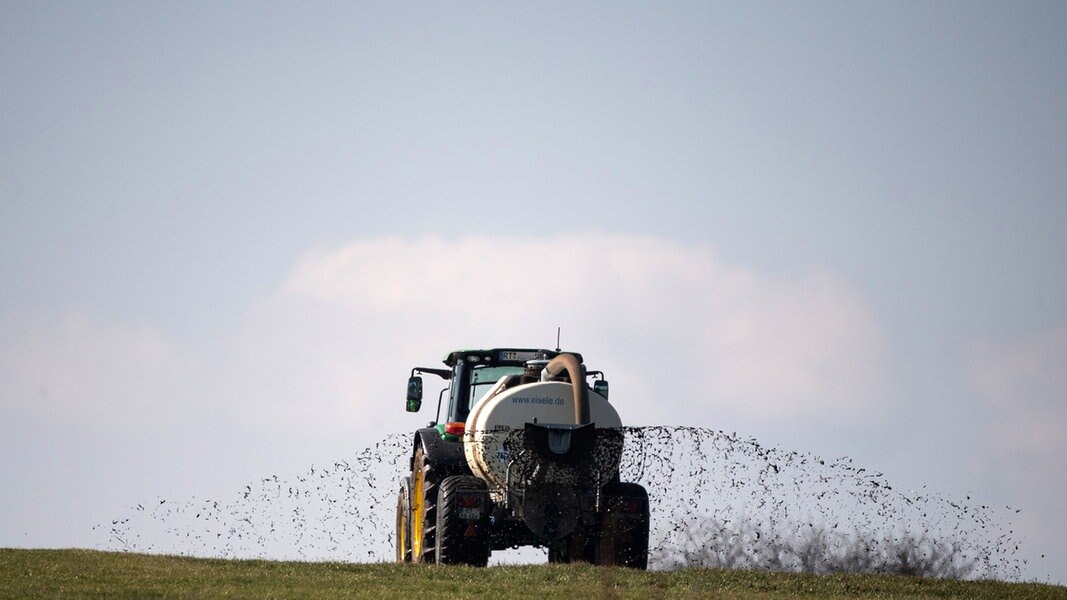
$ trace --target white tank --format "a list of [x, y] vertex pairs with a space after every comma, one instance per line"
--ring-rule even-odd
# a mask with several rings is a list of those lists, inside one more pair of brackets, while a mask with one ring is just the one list
[[[508, 465], [511, 458], [503, 445], [511, 430], [524, 428], [526, 423], [547, 424], [576, 424], [572, 384], [560, 382], [539, 382], [522, 385], [500, 392], [503, 386], [501, 381], [482, 397], [471, 412], [465, 425], [464, 448], [468, 464], [475, 475], [487, 481], [491, 487], [504, 488]], [[589, 389], [588, 394], [590, 421], [598, 428], [620, 428], [621, 422], [618, 413], [605, 398]], [[618, 468], [617, 464], [611, 466], [611, 472]]]

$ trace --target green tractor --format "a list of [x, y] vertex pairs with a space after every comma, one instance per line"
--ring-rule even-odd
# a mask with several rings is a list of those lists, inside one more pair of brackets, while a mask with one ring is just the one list
[[411, 450], [410, 473], [401, 478], [396, 517], [396, 556], [398, 562], [485, 566], [492, 551], [523, 546], [547, 547], [549, 562], [584, 562], [647, 569], [649, 526], [649, 500], [646, 490], [638, 484], [621, 482], [619, 472], [623, 443], [621, 418], [608, 401], [608, 384], [601, 372], [584, 370], [582, 355], [546, 349], [457, 350], [444, 357], [445, 368], [413, 368], [408, 382], [407, 411], [418, 412], [423, 401], [423, 373], [448, 381], [438, 396], [438, 417], [447, 392], [447, 417], [415, 432]]

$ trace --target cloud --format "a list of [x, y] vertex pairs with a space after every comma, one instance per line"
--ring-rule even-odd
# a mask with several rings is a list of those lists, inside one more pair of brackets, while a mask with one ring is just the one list
[[592, 368], [603, 368], [613, 379], [613, 398], [631, 423], [675, 422], [683, 418], [723, 426], [732, 418], [788, 423], [809, 420], [832, 423], [872, 419], [888, 388], [886, 351], [879, 325], [862, 296], [843, 278], [824, 268], [782, 276], [724, 263], [707, 244], [685, 244], [644, 236], [590, 233], [534, 237], [506, 234], [458, 238], [375, 238], [305, 253], [271, 295], [252, 306], [241, 323], [208, 348], [178, 343], [150, 326], [103, 322], [81, 315], [11, 319], [0, 322], [4, 412], [109, 427], [228, 427], [341, 440], [359, 434], [411, 428], [401, 408], [405, 372], [414, 364], [432, 365], [447, 351], [459, 347], [506, 345], [553, 347], [557, 325], [562, 327], [564, 346], [581, 350]]
[[[414, 357], [436, 356], [453, 347], [512, 344], [552, 346], [556, 325], [562, 326], [565, 343], [583, 349], [589, 363], [611, 369], [622, 394], [664, 407], [673, 403], [684, 410], [709, 409], [772, 420], [814, 419], [836, 421], [871, 417], [888, 390], [886, 350], [878, 322], [858, 291], [830, 270], [816, 268], [787, 277], [724, 264], [708, 245], [678, 243], [651, 237], [594, 233], [539, 237], [512, 235], [473, 236], [451, 241], [440, 238], [362, 240], [336, 248], [320, 248], [306, 254], [285, 279], [272, 311], [333, 312], [338, 322], [345, 323], [353, 351], [360, 345]], [[674, 415], [679, 411], [647, 410], [647, 417]]]

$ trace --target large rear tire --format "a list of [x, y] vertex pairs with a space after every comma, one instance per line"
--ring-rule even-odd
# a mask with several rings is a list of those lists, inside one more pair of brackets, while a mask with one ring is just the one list
[[647, 491], [640, 485], [633, 483], [613, 483], [605, 488], [603, 501], [605, 505], [600, 522], [600, 533], [596, 549], [596, 564], [619, 566], [647, 570], [650, 515]]
[[489, 543], [487, 528], [482, 514], [475, 519], [463, 518], [461, 511], [460, 497], [471, 498], [475, 495], [481, 495], [480, 506], [483, 512], [489, 508], [488, 489], [486, 483], [482, 480], [472, 476], [452, 476], [444, 479], [439, 488], [437, 506], [436, 539], [436, 556], [438, 564], [463, 564], [481, 567], [486, 567], [491, 550]]
[[411, 538], [411, 552], [412, 562], [427, 564], [436, 564], [435, 549], [435, 538], [437, 519], [437, 501], [439, 482], [439, 475], [435, 472], [433, 464], [426, 460], [424, 449], [420, 446], [416, 451], [412, 476]]

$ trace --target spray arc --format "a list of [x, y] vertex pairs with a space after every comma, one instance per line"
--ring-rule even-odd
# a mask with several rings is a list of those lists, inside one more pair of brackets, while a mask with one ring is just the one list
[[619, 468], [623, 447], [622, 421], [608, 399], [608, 387], [602, 373], [585, 369], [581, 354], [539, 349], [498, 349], [452, 351], [443, 360], [448, 369], [416, 367], [408, 381], [407, 410], [418, 411], [424, 398], [421, 374], [432, 374], [448, 382], [438, 398], [438, 415], [447, 393], [446, 419], [415, 431], [411, 445], [410, 474], [402, 477], [396, 502], [396, 560], [404, 562], [485, 566], [492, 551], [528, 545], [547, 547], [550, 562], [582, 562], [647, 569], [649, 529], [649, 496], [642, 486], [621, 481]]

